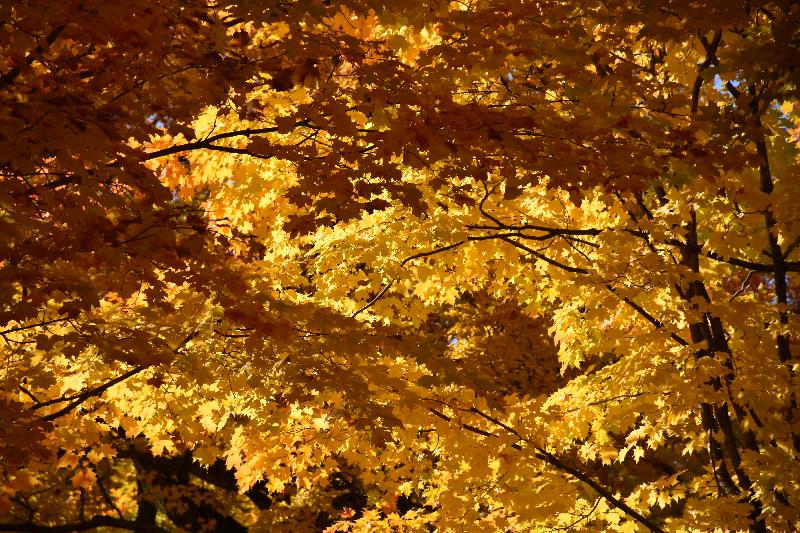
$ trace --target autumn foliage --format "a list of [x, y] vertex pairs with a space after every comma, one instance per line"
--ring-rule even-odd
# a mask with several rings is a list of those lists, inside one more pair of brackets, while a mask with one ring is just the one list
[[800, 4], [789, 1], [458, 0], [159, 0], [0, 0], [0, 531], [645, 531], [795, 531], [800, 529], [800, 151]]

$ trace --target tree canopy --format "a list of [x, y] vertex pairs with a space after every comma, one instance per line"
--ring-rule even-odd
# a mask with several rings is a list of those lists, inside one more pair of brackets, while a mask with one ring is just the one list
[[0, 531], [711, 531], [800, 530], [800, 215], [800, 4], [787, 0], [584, 0], [160, 0], [0, 1], [0, 459]]

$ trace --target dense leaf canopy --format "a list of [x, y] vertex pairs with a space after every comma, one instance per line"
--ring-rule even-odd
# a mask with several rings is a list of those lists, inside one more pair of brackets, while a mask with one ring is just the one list
[[0, 0], [0, 531], [652, 531], [787, 531], [800, 529], [800, 245], [800, 5], [793, 1], [669, 0], [219, 0]]

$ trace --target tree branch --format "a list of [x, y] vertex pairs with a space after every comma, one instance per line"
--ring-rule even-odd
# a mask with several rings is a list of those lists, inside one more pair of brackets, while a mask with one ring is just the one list
[[[38, 44], [34, 50], [25, 57], [25, 65], [30, 65], [55, 42], [58, 37], [65, 28], [67, 24], [64, 24], [55, 28], [46, 36], [45, 41], [46, 45]], [[18, 77], [21, 72], [20, 68], [15, 66], [0, 78], [0, 89], [5, 89]]]
[[[788, 303], [788, 289], [786, 280], [787, 272], [791, 271], [790, 263], [785, 260], [785, 254], [778, 240], [775, 230], [776, 220], [773, 212], [769, 205], [764, 211], [764, 221], [767, 232], [770, 256], [772, 260], [772, 270], [774, 277], [774, 293], [778, 304], [784, 306]], [[761, 124], [760, 116], [756, 115], [755, 120], [758, 131], [755, 135], [755, 142], [760, 160], [759, 170], [760, 174], [760, 191], [766, 194], [771, 194], [775, 188], [771, 173], [768, 152]], [[792, 358], [791, 349], [788, 336], [779, 333], [776, 337], [776, 342], [779, 360], [785, 363]], [[779, 315], [779, 322], [784, 326], [788, 324], [788, 316], [785, 310], [780, 310]], [[757, 104], [753, 112], [757, 112]]]
[[61, 403], [73, 399], [70, 403], [58, 411], [42, 417], [42, 420], [48, 421], [52, 421], [68, 413], [91, 397], [100, 397], [106, 390], [149, 367], [143, 366], [138, 366], [133, 369], [97, 387], [87, 390], [68, 398], [62, 398], [46, 401], [32, 407], [31, 410], [37, 410], [43, 407], [57, 403]]
[[48, 320], [33, 324], [23, 325], [15, 327], [10, 328], [6, 330], [0, 331], [0, 335], [8, 334], [38, 327], [43, 327], [55, 323], [67, 321], [70, 320], [67, 318], [60, 318], [56, 319]]
[[[658, 330], [664, 329], [664, 324], [649, 313], [641, 306], [627, 297], [624, 296], [619, 298], [638, 313], [654, 326]], [[670, 337], [681, 346], [687, 346], [689, 343], [684, 339], [673, 332], [669, 332]], [[607, 289], [614, 294], [619, 297], [617, 291], [610, 285], [606, 285]]]
[[244, 148], [240, 148], [230, 147], [212, 144], [204, 140], [181, 145], [177, 145], [154, 152], [148, 154], [143, 160], [148, 160], [173, 154], [198, 149], [206, 149], [210, 150], [241, 155], [246, 155], [262, 159], [269, 159], [274, 156], [271, 154], [258, 154], [250, 151]]
[[467, 225], [466, 228], [472, 230], [492, 230], [497, 231], [501, 230], [522, 231], [541, 231], [554, 236], [595, 236], [601, 234], [604, 230], [596, 228], [582, 229], [559, 228], [528, 224], [516, 225], [509, 225], [502, 223], [498, 226], [480, 225]]
[[564, 462], [551, 453], [534, 444], [528, 439], [512, 428], [495, 418], [472, 406], [469, 411], [478, 415], [500, 427], [532, 447], [535, 451], [535, 456], [539, 459], [561, 471], [565, 472], [588, 485], [609, 502], [650, 530], [657, 533], [664, 533], [663, 529], [628, 505], [608, 490], [586, 474]]
[[747, 289], [749, 282], [755, 272], [753, 271], [749, 271], [742, 283], [740, 288], [729, 298], [729, 303], [731, 302], [740, 295]]
[[[431, 250], [430, 251], [422, 252], [407, 257], [401, 261], [400, 266], [404, 266], [409, 262], [415, 259], [431, 256], [443, 252], [454, 249], [468, 242], [468, 240], [463, 240], [458, 242]], [[352, 319], [369, 308], [382, 297], [397, 280], [397, 278], [393, 278], [371, 299], [365, 304], [354, 312], [351, 316]]]
[[[767, 272], [771, 273], [775, 270], [773, 265], [757, 263], [737, 258], [726, 258], [712, 251], [707, 251], [704, 255], [709, 258], [719, 262], [721, 262], [759, 272]], [[787, 272], [800, 272], [800, 262], [785, 262]]]
[[561, 263], [548, 257], [541, 253], [523, 244], [513, 240], [510, 237], [499, 235], [498, 238], [518, 248], [551, 265], [571, 273], [584, 274], [588, 274], [589, 270], [579, 267], [575, 267]]
[[[82, 522], [52, 526], [39, 525], [30, 523], [8, 523], [4, 524], [0, 523], [0, 531], [26, 532], [39, 533], [66, 533], [93, 530], [102, 527], [111, 527], [133, 531], [141, 531], [141, 525], [133, 521], [101, 515]], [[167, 530], [152, 524], [148, 531], [159, 533], [167, 533]]]
[[[144, 365], [139, 365], [133, 369], [97, 387], [80, 392], [70, 396], [53, 399], [38, 403], [29, 409], [32, 411], [45, 407], [59, 403], [68, 402], [73, 402], [55, 413], [43, 417], [43, 420], [51, 421], [67, 413], [82, 403], [89, 398], [102, 395], [106, 390], [149, 367]], [[185, 345], [199, 334], [199, 331], [193, 331], [178, 344], [172, 351], [177, 354]]]
[[[279, 132], [281, 128], [275, 127], [255, 128], [249, 128], [220, 133], [203, 139], [179, 145], [173, 146], [156, 151], [147, 153], [143, 160], [149, 160], [195, 149], [209, 149], [213, 150], [246, 155], [263, 158], [269, 158], [273, 155], [261, 155], [250, 152], [245, 149], [241, 149], [217, 145], [212, 143], [220, 140], [234, 137], [256, 135]], [[309, 126], [309, 122], [305, 120], [296, 123], [293, 127]]]
[[705, 49], [706, 53], [706, 58], [699, 66], [692, 90], [691, 105], [691, 113], [693, 114], [697, 112], [699, 104], [699, 99], [700, 91], [705, 80], [701, 74], [712, 65], [720, 63], [716, 56], [716, 52], [721, 42], [722, 34], [722, 29], [714, 32], [711, 42], [708, 41], [704, 35], [699, 38]]

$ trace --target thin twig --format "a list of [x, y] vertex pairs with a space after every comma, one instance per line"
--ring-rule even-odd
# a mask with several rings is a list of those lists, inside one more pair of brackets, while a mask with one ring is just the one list
[[752, 276], [755, 272], [750, 270], [747, 275], [743, 281], [740, 288], [729, 298], [729, 303], [733, 301], [737, 297], [743, 293], [747, 288], [750, 280]]

